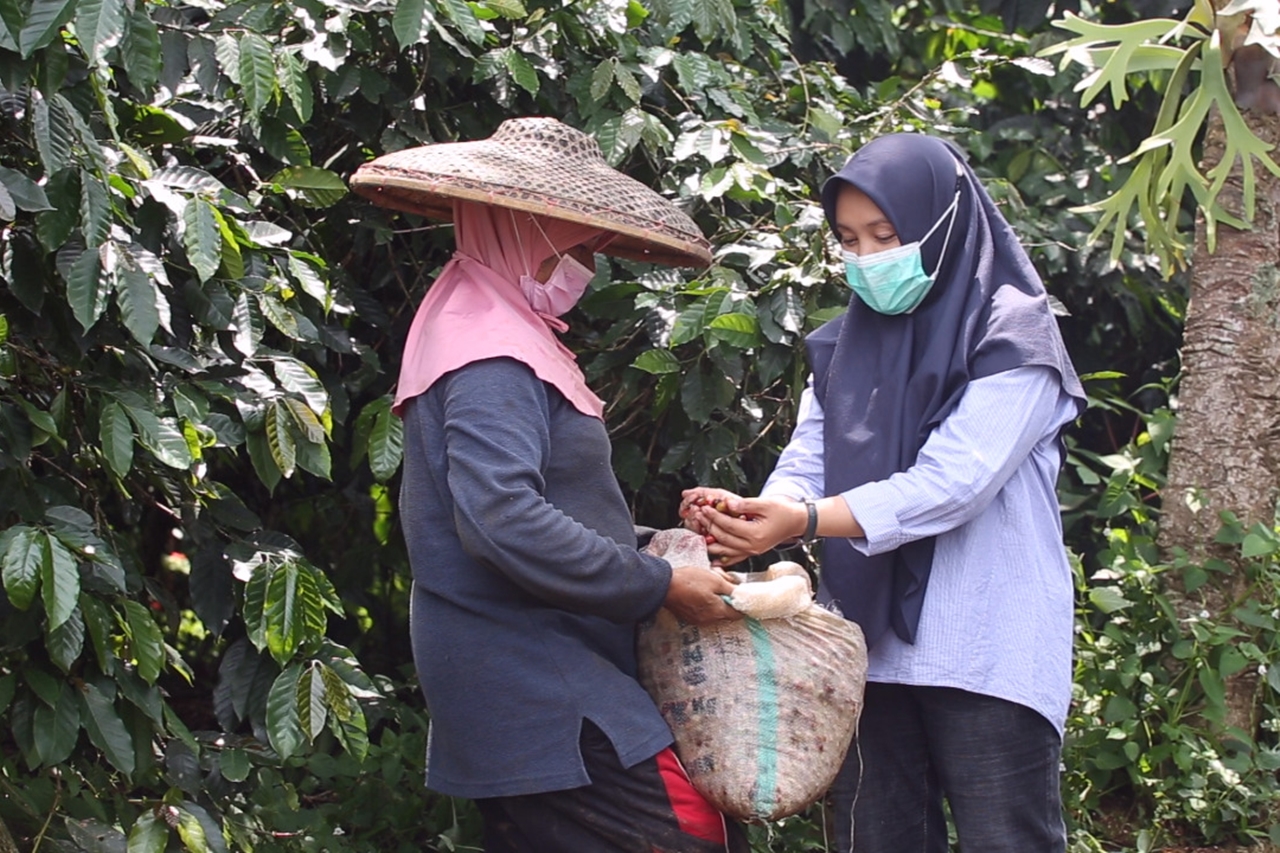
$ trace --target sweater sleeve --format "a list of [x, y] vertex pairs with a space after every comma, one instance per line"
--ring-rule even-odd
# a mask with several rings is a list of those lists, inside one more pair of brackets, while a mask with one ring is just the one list
[[[454, 502], [454, 520], [464, 549], [477, 560], [493, 568], [530, 595], [550, 605], [570, 611], [595, 615], [620, 623], [642, 619], [660, 607], [670, 582], [671, 568], [667, 562], [595, 532], [545, 500], [545, 470], [551, 452], [552, 416], [548, 389], [525, 365], [510, 359], [494, 359], [471, 364], [445, 377], [443, 403], [448, 485]], [[606, 457], [600, 476], [613, 476]]]

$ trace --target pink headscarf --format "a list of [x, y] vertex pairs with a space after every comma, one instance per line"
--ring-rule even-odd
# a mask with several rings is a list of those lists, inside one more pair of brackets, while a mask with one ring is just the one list
[[486, 204], [457, 201], [452, 205], [457, 249], [420, 304], [408, 334], [393, 409], [398, 415], [403, 401], [427, 391], [442, 375], [474, 361], [504, 356], [527, 364], [541, 380], [555, 386], [574, 407], [584, 414], [603, 419], [603, 403], [588, 387], [572, 352], [560, 342], [554, 333], [567, 327], [560, 319], [534, 312], [518, 285], [521, 275], [533, 276], [545, 259], [609, 233], [593, 227], [543, 217]]

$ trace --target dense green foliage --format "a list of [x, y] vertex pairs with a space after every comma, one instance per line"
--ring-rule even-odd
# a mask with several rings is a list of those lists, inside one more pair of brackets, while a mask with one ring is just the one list
[[[1275, 531], [1259, 525], [1246, 531], [1232, 515], [1225, 515], [1218, 542], [1239, 548], [1248, 581], [1245, 592], [1218, 614], [1203, 610], [1190, 619], [1181, 618], [1170, 598], [1169, 575], [1177, 579], [1172, 588], [1191, 594], [1236, 569], [1220, 560], [1197, 566], [1178, 553], [1163, 561], [1155, 545], [1156, 514], [1150, 505], [1162, 482], [1174, 417], [1161, 406], [1145, 419], [1145, 427], [1121, 450], [1097, 459], [1098, 471], [1108, 471], [1101, 499], [1090, 514], [1098, 545], [1087, 568], [1080, 564], [1077, 575], [1081, 605], [1076, 643], [1075, 701], [1068, 724], [1067, 758], [1069, 811], [1080, 821], [1078, 838], [1109, 837], [1143, 851], [1174, 842], [1249, 840], [1280, 844], [1280, 816], [1276, 810], [1276, 774], [1280, 765], [1280, 615], [1280, 542]], [[1260, 728], [1256, 733], [1225, 727], [1225, 679], [1240, 672], [1257, 672]], [[1117, 823], [1127, 829], [1116, 838]]]
[[[1071, 545], [1082, 557], [1081, 701], [1069, 756], [1077, 845], [1101, 831], [1091, 818], [1124, 794], [1138, 826], [1164, 820], [1207, 834], [1266, 828], [1256, 808], [1267, 786], [1234, 795], [1208, 773], [1204, 749], [1162, 754], [1116, 696], [1149, 708], [1127, 668], [1170, 652], [1206, 671], [1236, 665], [1213, 634], [1188, 654], [1176, 642], [1185, 626], [1154, 622], [1157, 574], [1137, 544], [1147, 518], [1121, 524], [1160, 466], [1118, 466], [1115, 457], [1144, 426], [1139, 413], [1109, 400], [1169, 376], [1182, 296], [1136, 251], [1115, 268], [1070, 208], [1105, 196], [1157, 95], [1140, 88], [1121, 114], [1078, 110], [1067, 79], [1033, 56], [1047, 34], [1010, 34], [978, 4], [790, 3], [595, 0], [569, 6], [519, 0], [343, 0], [156, 3], [138, 0], [0, 0], [0, 567], [0, 819], [24, 849], [119, 851], [454, 849], [478, 838], [471, 808], [420, 789], [426, 725], [406, 648], [407, 563], [395, 516], [401, 426], [388, 410], [399, 346], [418, 298], [448, 255], [449, 230], [383, 212], [346, 194], [344, 177], [375, 154], [429, 141], [484, 137], [509, 115], [551, 114], [596, 134], [609, 160], [681, 202], [716, 243], [717, 265], [698, 274], [607, 264], [572, 322], [571, 340], [607, 406], [617, 470], [642, 524], [671, 525], [679, 489], [697, 482], [757, 488], [789, 431], [805, 371], [800, 336], [841, 306], [814, 188], [860, 143], [883, 131], [916, 126], [956, 138], [1008, 212], [1065, 309], [1064, 333], [1082, 371], [1094, 372], [1100, 401], [1077, 430], [1063, 488]], [[760, 850], [821, 847], [821, 810], [753, 833]], [[1212, 817], [1175, 802], [1199, 773]], [[1271, 659], [1274, 625], [1268, 634], [1244, 652], [1249, 663]], [[814, 56], [794, 57], [790, 33], [804, 26]], [[1183, 745], [1212, 737], [1171, 715]], [[1096, 704], [1121, 734], [1097, 742]]]

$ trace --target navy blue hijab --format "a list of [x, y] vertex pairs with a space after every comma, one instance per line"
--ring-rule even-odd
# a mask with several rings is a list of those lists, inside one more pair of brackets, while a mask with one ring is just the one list
[[[1064, 390], [1084, 406], [1085, 394], [1064, 347], [1041, 280], [1014, 233], [956, 147], [945, 141], [919, 134], [897, 134], [876, 138], [861, 149], [821, 189], [827, 219], [834, 231], [836, 198], [846, 183], [864, 192], [887, 217], [903, 244], [920, 240], [947, 210], [959, 189], [956, 221], [933, 287], [914, 312], [898, 315], [878, 314], [854, 296], [847, 311], [810, 334], [806, 340], [816, 395], [824, 411], [824, 459], [826, 494], [834, 495], [910, 468], [930, 433], [951, 412], [971, 380], [1023, 366], [1040, 365], [1054, 370]], [[902, 640], [913, 644], [935, 551], [933, 537], [910, 542], [890, 553], [868, 556], [856, 551], [846, 539], [826, 538], [819, 599], [836, 602], [846, 617], [860, 625], [870, 646], [891, 627]], [[937, 267], [948, 225], [944, 221], [921, 248], [926, 273]]]

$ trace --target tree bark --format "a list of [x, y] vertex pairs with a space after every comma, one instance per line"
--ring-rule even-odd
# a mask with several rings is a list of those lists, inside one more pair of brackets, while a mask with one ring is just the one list
[[[1280, 484], [1280, 210], [1280, 180], [1257, 166], [1257, 207], [1251, 231], [1219, 226], [1215, 252], [1208, 253], [1203, 219], [1198, 221], [1191, 265], [1192, 278], [1182, 351], [1182, 372], [1177, 399], [1177, 425], [1171, 451], [1159, 541], [1166, 554], [1176, 547], [1185, 549], [1194, 562], [1216, 557], [1239, 568], [1238, 548], [1214, 544], [1222, 510], [1234, 512], [1246, 526], [1256, 523], [1274, 524]], [[1192, 596], [1179, 596], [1178, 608], [1185, 617], [1204, 610], [1229, 621], [1229, 607], [1246, 589], [1242, 570], [1216, 577]], [[1227, 723], [1255, 737], [1258, 675], [1251, 669], [1231, 677], [1227, 685]], [[1238, 164], [1218, 199], [1226, 210], [1244, 218], [1241, 172]], [[1205, 133], [1204, 163], [1219, 163], [1224, 149], [1224, 129], [1216, 112]], [[1280, 120], [1274, 115], [1245, 114], [1253, 132], [1266, 142], [1280, 143]]]

